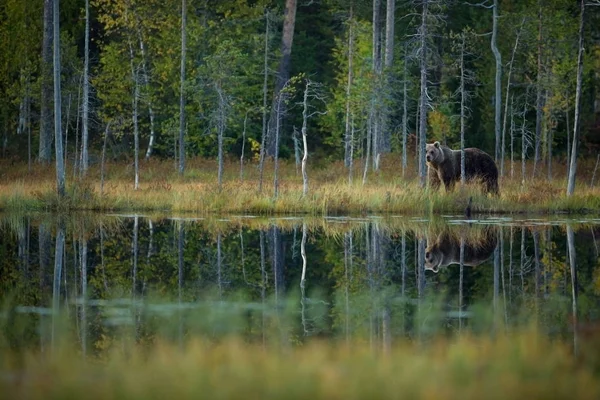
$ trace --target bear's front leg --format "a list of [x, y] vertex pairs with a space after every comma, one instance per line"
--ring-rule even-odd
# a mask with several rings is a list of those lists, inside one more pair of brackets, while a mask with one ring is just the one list
[[434, 190], [438, 190], [441, 184], [441, 181], [438, 175], [437, 171], [430, 167], [428, 167], [428, 180], [430, 188]]

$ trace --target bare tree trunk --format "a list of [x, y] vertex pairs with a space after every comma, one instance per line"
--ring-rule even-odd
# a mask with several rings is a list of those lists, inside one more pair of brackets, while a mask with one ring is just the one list
[[153, 151], [156, 138], [154, 118], [155, 118], [152, 100], [152, 98], [149, 77], [147, 66], [147, 61], [145, 45], [141, 29], [141, 23], [136, 14], [136, 26], [142, 60], [141, 59], [142, 75], [146, 92], [148, 109], [150, 121], [150, 134], [148, 146], [145, 155], [145, 161], [149, 160]]
[[408, 94], [407, 90], [408, 74], [407, 66], [408, 56], [408, 51], [405, 47], [405, 52], [403, 70], [403, 102], [402, 137], [402, 176], [405, 177], [407, 166], [407, 146], [408, 124]]
[[131, 41], [129, 41], [130, 59], [130, 64], [133, 82], [134, 83], [133, 106], [133, 111], [132, 118], [134, 130], [134, 175], [135, 173], [134, 182], [134, 190], [139, 190], [139, 138], [138, 115], [139, 93], [139, 89], [138, 76], [137, 71], [134, 65], [134, 55], [132, 46]]
[[497, 163], [499, 161], [500, 153], [501, 125], [501, 71], [502, 67], [501, 60], [501, 55], [497, 47], [498, 11], [498, 0], [494, 0], [493, 11], [493, 27], [491, 43], [491, 47], [496, 61], [495, 84], [495, 159]]
[[585, 0], [581, 0], [581, 9], [579, 31], [579, 44], [577, 74], [576, 97], [575, 106], [574, 129], [571, 154], [570, 165], [568, 176], [567, 192], [567, 196], [571, 196], [574, 192], [575, 186], [577, 163], [578, 148], [579, 142], [580, 130], [582, 85], [583, 65], [584, 37]]
[[381, 33], [380, 14], [381, 0], [373, 0], [372, 31], [372, 68], [375, 74], [376, 80], [373, 95], [373, 100], [374, 106], [372, 110], [372, 134], [372, 154], [373, 170], [376, 171], [379, 169], [379, 162], [381, 138], [380, 136], [381, 130], [380, 118], [381, 116], [380, 110], [381, 96], [379, 84], [380, 84], [381, 70]]
[[[389, 92], [392, 82], [392, 76], [391, 69], [393, 65], [394, 55], [394, 45], [395, 4], [395, 0], [386, 0], [386, 7], [385, 58], [384, 62], [386, 70], [385, 79], [385, 85]], [[388, 106], [384, 104], [384, 111], [382, 117], [382, 127], [381, 140], [382, 144], [380, 147], [383, 152], [391, 152], [391, 146], [390, 111]]]
[[354, 32], [353, 10], [351, 6], [350, 11], [350, 15], [348, 23], [349, 27], [348, 40], [348, 70], [346, 92], [346, 104], [345, 127], [345, 155], [344, 159], [346, 167], [350, 168], [352, 161], [350, 156], [352, 143], [350, 135], [351, 113], [351, 91], [353, 80], [353, 72]]
[[526, 159], [527, 147], [526, 126], [526, 122], [527, 100], [527, 95], [526, 93], [523, 108], [523, 117], [521, 129], [522, 149], [521, 153], [522, 169], [522, 184], [525, 185], [526, 167]]
[[89, 164], [88, 146], [89, 132], [89, 32], [90, 28], [89, 19], [89, 0], [85, 0], [85, 38], [83, 84], [82, 121], [82, 139], [81, 162], [80, 169], [81, 167], [81, 175], [85, 176], [87, 172]]
[[352, 112], [351, 117], [351, 123], [350, 144], [350, 153], [348, 169], [348, 183], [352, 185], [353, 171], [353, 167], [354, 139], [355, 130], [354, 119], [354, 115]]
[[515, 95], [511, 96], [510, 117], [510, 150], [511, 156], [510, 154], [511, 160], [511, 178], [514, 178], [514, 136], [515, 132], [514, 115], [515, 110], [514, 109], [514, 96]]
[[53, 32], [54, 40], [53, 38], [54, 48], [53, 52], [54, 76], [54, 100], [55, 144], [56, 172], [57, 182], [57, 192], [60, 197], [65, 196], [65, 171], [63, 153], [63, 145], [61, 127], [62, 120], [61, 111], [61, 77], [60, 48], [59, 0], [53, 0], [53, 15], [54, 27]]
[[[507, 79], [505, 101], [504, 113], [503, 117], [502, 136], [501, 150], [500, 171], [500, 176], [504, 178], [504, 170], [505, 148], [505, 137], [508, 112], [509, 93], [510, 93], [512, 71], [513, 65], [521, 34], [523, 26], [525, 22], [525, 18], [523, 18], [516, 37], [511, 56], [511, 59], [509, 63]], [[511, 158], [512, 156], [512, 136], [511, 138]], [[512, 112], [511, 114], [511, 122], [512, 120]], [[512, 163], [511, 166], [512, 169]]]
[[425, 188], [427, 173], [425, 159], [427, 110], [428, 106], [427, 87], [427, 39], [426, 41], [427, 32], [428, 0], [423, 0], [422, 19], [420, 30], [420, 43], [421, 47], [420, 52], [420, 74], [421, 78], [420, 83], [421, 87], [419, 100], [420, 104], [419, 133], [419, 170], [420, 186]]
[[264, 168], [264, 164], [266, 140], [268, 133], [268, 125], [267, 116], [268, 112], [267, 107], [268, 72], [268, 55], [269, 33], [269, 11], [267, 10], [265, 14], [266, 23], [265, 32], [264, 57], [263, 86], [263, 108], [262, 129], [259, 164], [259, 193], [262, 192]]
[[104, 183], [105, 173], [105, 166], [106, 150], [107, 140], [109, 132], [110, 126], [110, 122], [108, 122], [106, 126], [105, 131], [103, 145], [102, 149], [101, 166], [101, 176], [100, 195], [102, 198], [103, 194]]
[[386, 68], [390, 68], [393, 64], [394, 52], [394, 34], [395, 12], [395, 0], [386, 0], [386, 34], [385, 57], [385, 64]]
[[307, 78], [304, 94], [303, 103], [303, 122], [302, 129], [303, 151], [302, 166], [303, 188], [303, 196], [306, 196], [308, 192], [308, 179], [306, 167], [308, 154], [307, 141], [307, 131], [308, 109], [308, 96], [311, 83]]
[[[465, 52], [465, 36], [464, 31], [461, 36], [460, 59], [460, 92], [461, 96], [460, 101], [460, 134], [461, 168], [461, 186], [464, 187], [465, 183], [465, 153], [464, 149], [465, 144], [465, 140], [464, 136], [465, 132], [465, 117], [466, 119], [465, 111], [466, 113], [465, 106], [465, 78], [465, 66], [464, 62]], [[462, 269], [462, 263], [461, 266]]]
[[274, 162], [274, 198], [277, 198], [278, 194], [279, 183], [278, 178], [278, 170], [279, 162], [278, 158], [279, 152], [280, 127], [282, 116], [281, 114], [282, 110], [282, 106], [283, 98], [285, 95], [283, 87], [279, 93], [279, 97], [277, 103], [275, 118], [276, 118], [275, 137]]
[[248, 110], [245, 115], [243, 126], [242, 142], [242, 146], [240, 160], [240, 181], [243, 182], [243, 172], [244, 158], [244, 154], [246, 138], [246, 132], [247, 124]]
[[44, 0], [43, 31], [41, 73], [41, 93], [40, 116], [40, 131], [38, 160], [42, 163], [50, 163], [52, 155], [52, 143], [53, 139], [52, 130], [52, 111], [51, 107], [52, 101], [52, 57], [53, 35], [53, 0]]
[[536, 120], [535, 143], [535, 152], [532, 176], [535, 178], [537, 170], [537, 164], [540, 160], [540, 153], [542, 130], [543, 106], [542, 70], [542, 2], [538, 0], [538, 43], [537, 66], [537, 83], [536, 88], [537, 92], [536, 101]]
[[[64, 143], [63, 147], [64, 151], [64, 161], [65, 169], [68, 165], [68, 138], [70, 122], [70, 117], [71, 105], [72, 95], [70, 92], [68, 95], [67, 110], [67, 112], [64, 129]], [[74, 162], [76, 162], [76, 157], [76, 156], [75, 155]]]
[[369, 161], [369, 156], [371, 152], [371, 147], [372, 125], [372, 115], [370, 112], [371, 116], [368, 119], [367, 126], [367, 136], [366, 140], [367, 142], [366, 144], [365, 161], [362, 184], [365, 185], [367, 178], [368, 169]]
[[226, 128], [226, 113], [227, 101], [222, 89], [217, 82], [216, 89], [219, 99], [217, 122], [218, 144], [218, 183], [219, 191], [223, 190], [222, 189], [223, 173], [224, 168], [223, 149], [224, 132]]
[[185, 93], [184, 95], [186, 70], [185, 66], [186, 60], [186, 41], [187, 37], [186, 33], [187, 15], [187, 0], [182, 0], [181, 29], [181, 49], [180, 82], [180, 116], [179, 139], [179, 161], [178, 170], [180, 175], [183, 175], [185, 171]]

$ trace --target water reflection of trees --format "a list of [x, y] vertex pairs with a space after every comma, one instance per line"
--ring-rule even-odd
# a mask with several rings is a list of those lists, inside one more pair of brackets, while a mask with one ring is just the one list
[[[394, 219], [309, 219], [189, 220], [148, 218], [139, 216], [102, 218], [88, 215], [60, 220], [51, 216], [10, 218], [1, 220], [0, 258], [3, 302], [11, 302], [2, 325], [6, 332], [11, 319], [20, 319], [19, 332], [4, 333], [13, 342], [51, 344], [60, 330], [57, 309], [67, 320], [86, 354], [90, 345], [131, 332], [135, 340], [146, 340], [158, 334], [181, 339], [195, 331], [212, 337], [235, 332], [260, 340], [305, 340], [301, 337], [321, 335], [364, 340], [388, 350], [396, 336], [405, 335], [422, 338], [434, 333], [503, 329], [534, 320], [549, 332], [567, 334], [571, 314], [574, 321], [598, 311], [594, 278], [598, 275], [597, 229], [594, 225], [534, 224], [509, 223], [503, 226]], [[450, 245], [451, 257], [431, 272], [431, 249]]]

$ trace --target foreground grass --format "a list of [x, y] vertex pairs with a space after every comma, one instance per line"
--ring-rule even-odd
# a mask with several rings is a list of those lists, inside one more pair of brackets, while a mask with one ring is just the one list
[[[600, 399], [600, 375], [598, 359], [591, 360], [573, 356], [572, 349], [560, 342], [554, 342], [533, 332], [522, 332], [492, 339], [466, 335], [451, 339], [435, 339], [426, 343], [402, 342], [385, 351], [371, 349], [368, 343], [337, 344], [314, 342], [298, 347], [277, 348], [244, 342], [233, 338], [221, 340], [217, 345], [196, 338], [180, 346], [166, 343], [138, 344], [124, 353], [124, 346], [116, 345], [114, 350], [93, 358], [86, 358], [71, 348], [63, 347], [45, 354], [29, 354], [3, 358], [0, 397], [37, 399], [70, 398], [102, 399], [195, 398], [297, 398], [322, 399], [394, 398], [425, 399], [556, 398]], [[598, 354], [597, 347], [587, 354]]]
[[67, 198], [59, 199], [55, 193], [54, 173], [52, 168], [37, 166], [30, 173], [25, 165], [0, 165], [0, 210], [23, 211], [48, 210], [84, 210], [107, 211], [221, 213], [282, 214], [300, 213], [318, 215], [380, 213], [464, 213], [469, 197], [473, 199], [473, 213], [544, 213], [571, 212], [575, 213], [596, 212], [600, 209], [600, 190], [589, 186], [591, 173], [587, 165], [580, 166], [579, 183], [575, 196], [565, 196], [566, 180], [560, 165], [555, 165], [554, 179], [550, 181], [543, 178], [521, 182], [520, 177], [501, 181], [501, 196], [496, 198], [483, 195], [477, 186], [471, 185], [448, 194], [443, 191], [431, 192], [420, 187], [414, 174], [407, 173], [404, 179], [393, 162], [386, 162], [381, 170], [368, 176], [367, 182], [363, 185], [361, 173], [354, 177], [353, 183], [348, 183], [347, 170], [340, 164], [316, 166], [309, 173], [309, 194], [302, 196], [302, 179], [296, 172], [294, 165], [283, 163], [279, 179], [280, 184], [278, 197], [274, 197], [272, 167], [267, 164], [262, 193], [258, 191], [258, 171], [254, 165], [246, 165], [243, 181], [239, 175], [239, 164], [231, 163], [227, 165], [223, 187], [219, 190], [216, 180], [216, 166], [214, 161], [202, 160], [190, 160], [185, 176], [179, 177], [171, 161], [154, 161], [141, 164], [140, 189], [133, 190], [133, 172], [130, 164], [110, 164], [103, 187], [101, 187], [99, 171], [93, 169], [85, 179], [73, 179], [71, 170]]

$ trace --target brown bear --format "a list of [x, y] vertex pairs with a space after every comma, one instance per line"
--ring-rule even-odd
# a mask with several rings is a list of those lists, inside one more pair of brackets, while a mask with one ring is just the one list
[[[430, 186], [437, 190], [442, 182], [447, 192], [451, 191], [457, 181], [461, 179], [461, 150], [453, 150], [448, 147], [441, 145], [437, 140], [435, 143], [426, 145], [426, 159], [428, 167], [428, 177]], [[465, 148], [465, 176], [466, 180], [471, 180], [478, 179], [482, 181], [486, 193], [499, 194], [498, 179], [498, 170], [496, 164], [490, 155], [479, 149], [475, 148]]]
[[[442, 268], [452, 264], [460, 264], [460, 238], [445, 230], [437, 238], [434, 243], [428, 245], [425, 252], [425, 269], [430, 270], [436, 273]], [[498, 232], [497, 228], [490, 226], [486, 226], [480, 237], [471, 239], [467, 238], [464, 243], [464, 256], [463, 265], [475, 267], [481, 264], [490, 258], [496, 248], [498, 241]]]

